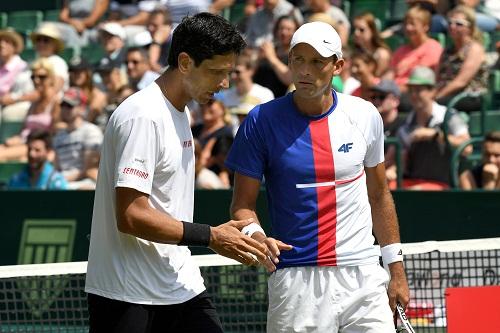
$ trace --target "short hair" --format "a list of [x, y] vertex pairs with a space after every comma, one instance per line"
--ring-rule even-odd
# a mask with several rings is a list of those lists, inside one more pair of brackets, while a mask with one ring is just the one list
[[500, 143], [500, 131], [492, 131], [488, 133], [487, 133], [485, 137], [484, 142], [489, 142]]
[[176, 28], [173, 33], [171, 45], [168, 58], [168, 65], [173, 68], [178, 68], [178, 57], [181, 52], [187, 53], [194, 61], [196, 66], [199, 66], [204, 60], [213, 58], [216, 55], [224, 55], [232, 53], [238, 54], [245, 48], [246, 44], [242, 37], [235, 27], [222, 17], [209, 13], [204, 12], [191, 16], [186, 16]]
[[149, 17], [151, 17], [157, 15], [161, 15], [164, 17], [163, 22], [163, 24], [167, 25], [171, 25], [172, 23], [170, 13], [167, 8], [159, 7], [161, 8], [157, 8], [150, 12]]
[[52, 145], [52, 138], [50, 132], [40, 129], [35, 129], [30, 132], [30, 133], [27, 138], [27, 144], [28, 144], [36, 140], [40, 140], [44, 142], [46, 149], [51, 149]]
[[248, 69], [255, 69], [257, 66], [257, 64], [254, 58], [251, 54], [243, 52], [238, 57], [236, 61], [236, 65], [241, 65]]
[[131, 47], [127, 49], [127, 55], [133, 52], [138, 52], [143, 60], [148, 60], [149, 57], [148, 50], [143, 47]]
[[405, 17], [405, 21], [408, 17], [412, 17], [416, 18], [422, 22], [422, 23], [430, 28], [432, 14], [427, 10], [417, 5], [410, 7], [406, 13]]
[[45, 56], [34, 61], [31, 66], [31, 70], [34, 71], [42, 69], [46, 70], [49, 77], [54, 77], [55, 75], [55, 71], [52, 62], [47, 58]]

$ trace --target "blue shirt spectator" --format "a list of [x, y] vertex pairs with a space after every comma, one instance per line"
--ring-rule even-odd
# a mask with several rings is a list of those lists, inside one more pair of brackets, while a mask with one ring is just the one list
[[56, 170], [50, 162], [46, 161], [43, 165], [38, 178], [35, 183], [31, 184], [31, 175], [30, 166], [28, 165], [21, 171], [18, 173], [13, 175], [10, 180], [8, 186], [9, 189], [31, 189], [48, 190], [67, 189], [67, 182], [62, 174]]

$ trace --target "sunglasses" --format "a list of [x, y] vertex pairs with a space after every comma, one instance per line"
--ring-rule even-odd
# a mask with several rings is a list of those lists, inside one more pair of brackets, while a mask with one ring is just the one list
[[31, 79], [34, 81], [38, 79], [39, 80], [43, 81], [43, 80], [47, 79], [48, 75], [31, 75]]
[[36, 42], [48, 43], [52, 41], [52, 39], [50, 37], [40, 36], [36, 38], [35, 41]]
[[374, 100], [384, 100], [387, 96], [389, 94], [375, 94], [371, 96], [371, 99]]
[[467, 20], [459, 19], [449, 19], [448, 22], [450, 26], [451, 26], [466, 27], [470, 26], [470, 24]]

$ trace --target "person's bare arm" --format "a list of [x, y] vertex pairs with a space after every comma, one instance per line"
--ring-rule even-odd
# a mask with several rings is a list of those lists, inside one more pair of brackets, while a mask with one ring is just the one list
[[[231, 217], [236, 220], [253, 219], [254, 223], [260, 224], [256, 212], [256, 203], [258, 195], [260, 191], [260, 181], [241, 174], [235, 171], [235, 180], [232, 203], [230, 209]], [[252, 236], [253, 239], [265, 244], [268, 250], [269, 259], [261, 262], [270, 273], [276, 269], [275, 265], [279, 262], [278, 256], [280, 255], [280, 250], [291, 250], [292, 246], [275, 239], [267, 236], [257, 230]]]
[[277, 55], [273, 43], [266, 40], [261, 46], [261, 52], [264, 58], [268, 60], [273, 70], [279, 79], [283, 84], [287, 86], [292, 83], [292, 76], [289, 67], [280, 60]]
[[82, 170], [82, 173], [80, 177], [81, 179], [88, 178], [95, 180], [97, 180], [97, 178], [100, 156], [100, 152], [96, 150], [86, 150], [84, 154], [84, 170]]
[[226, 8], [232, 6], [234, 2], [234, 0], [213, 0], [211, 5], [209, 7], [209, 12], [214, 13], [212, 14], [217, 14], [219, 13]]
[[[394, 203], [385, 178], [385, 168], [383, 162], [372, 168], [367, 167], [365, 168], [369, 201], [370, 202], [373, 222], [373, 230], [376, 238], [381, 247], [395, 243], [400, 243], [399, 227]], [[394, 311], [397, 302], [401, 303], [405, 309], [409, 301], [409, 289], [403, 264], [401, 261], [389, 264], [391, 278], [388, 289], [390, 307]]]
[[[178, 221], [171, 216], [152, 207], [149, 203], [149, 196], [132, 188], [120, 187], [116, 187], [116, 209], [117, 227], [120, 232], [132, 235], [147, 240], [159, 243], [172, 244], [177, 244], [182, 240], [184, 232], [182, 221]], [[240, 232], [242, 228], [252, 222], [247, 220], [241, 221], [230, 221], [215, 227], [210, 227], [210, 237], [209, 248], [220, 254], [238, 261], [247, 265], [256, 264], [252, 255], [263, 261], [267, 256], [265, 246]]]
[[91, 28], [97, 25], [99, 21], [107, 11], [109, 4], [109, 0], [97, 0], [94, 5], [94, 7], [92, 11], [89, 16], [83, 19], [82, 21], [86, 28]]
[[476, 189], [477, 187], [476, 183], [472, 174], [469, 170], [465, 170], [459, 177], [459, 187], [464, 190], [469, 190]]
[[474, 42], [471, 47], [468, 54], [454, 79], [449, 82], [438, 91], [435, 98], [438, 99], [445, 96], [458, 92], [467, 86], [469, 83], [477, 73], [481, 65], [484, 60], [485, 54], [484, 49], [478, 42]]
[[70, 19], [71, 19], [69, 15], [69, 5], [68, 0], [63, 1], [63, 5], [59, 14], [59, 20], [62, 22], [70, 24]]
[[128, 18], [117, 21], [117, 23], [121, 24], [122, 26], [135, 25], [146, 25], [147, 21], [149, 17], [149, 12], [144, 11], [140, 11], [139, 13], [135, 15]]

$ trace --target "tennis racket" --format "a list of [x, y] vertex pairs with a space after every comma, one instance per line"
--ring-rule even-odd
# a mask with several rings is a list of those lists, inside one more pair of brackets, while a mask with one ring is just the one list
[[415, 333], [415, 331], [411, 325], [407, 316], [406, 315], [405, 311], [401, 304], [398, 302], [396, 305], [396, 309], [397, 311], [403, 326], [397, 329], [396, 332], [402, 332]]

